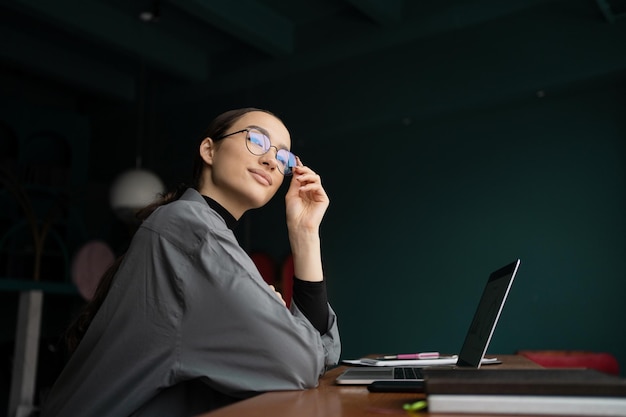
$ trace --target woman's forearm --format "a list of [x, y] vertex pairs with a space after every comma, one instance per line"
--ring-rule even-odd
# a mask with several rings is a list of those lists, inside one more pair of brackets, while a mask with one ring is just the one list
[[324, 277], [321, 256], [321, 247], [319, 234], [319, 230], [309, 231], [293, 231], [289, 230], [289, 236], [294, 264], [294, 275], [304, 281], [308, 281], [313, 282], [322, 281]]

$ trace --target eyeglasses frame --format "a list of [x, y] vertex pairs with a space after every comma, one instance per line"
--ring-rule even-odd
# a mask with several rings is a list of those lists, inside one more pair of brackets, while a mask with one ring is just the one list
[[[272, 144], [270, 139], [268, 135], [257, 129], [253, 128], [245, 128], [238, 131], [222, 135], [216, 138], [215, 140], [221, 140], [228, 137], [233, 136], [240, 133], [245, 132], [247, 133], [245, 138], [246, 142], [246, 147], [250, 153], [257, 156], [261, 156], [267, 154], [272, 148], [276, 149], [276, 160], [278, 161], [277, 157], [280, 150], [286, 151], [293, 155], [295, 161], [296, 155], [289, 150], [282, 148], [280, 149], [276, 146]], [[261, 154], [256, 154], [249, 149], [248, 142], [248, 136], [252, 130], [259, 132], [267, 138], [270, 144], [270, 145], [267, 151]], [[286, 174], [280, 168], [279, 170], [283, 176], [292, 176], [293, 172]], [[281, 165], [279, 162], [279, 166]]]

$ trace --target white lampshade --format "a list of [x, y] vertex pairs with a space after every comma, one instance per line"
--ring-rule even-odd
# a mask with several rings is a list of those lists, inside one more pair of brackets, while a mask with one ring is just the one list
[[165, 191], [165, 187], [162, 181], [153, 173], [144, 169], [132, 169], [121, 174], [115, 179], [110, 190], [110, 205], [121, 220], [128, 222], [133, 222], [136, 211], [146, 206], [154, 201], [159, 195]]

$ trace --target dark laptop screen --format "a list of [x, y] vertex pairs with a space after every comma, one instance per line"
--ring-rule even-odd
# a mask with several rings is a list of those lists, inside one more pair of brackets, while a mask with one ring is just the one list
[[457, 366], [464, 366], [478, 368], [483, 357], [486, 351], [496, 326], [499, 317], [520, 262], [516, 261], [496, 271], [491, 274], [482, 294], [480, 301], [460, 352]]

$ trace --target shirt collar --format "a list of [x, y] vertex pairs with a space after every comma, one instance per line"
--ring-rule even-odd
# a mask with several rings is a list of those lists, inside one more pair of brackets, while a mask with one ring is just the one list
[[206, 201], [210, 207], [218, 213], [224, 220], [228, 228], [232, 230], [238, 225], [238, 221], [232, 214], [216, 201], [209, 197], [204, 195], [201, 195]]

